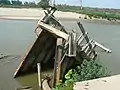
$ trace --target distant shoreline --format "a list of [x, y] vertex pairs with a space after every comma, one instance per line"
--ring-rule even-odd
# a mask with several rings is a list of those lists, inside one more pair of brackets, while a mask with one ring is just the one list
[[[120, 22], [107, 21], [103, 20], [96, 20], [90, 19], [92, 20], [88, 19], [81, 19], [67, 18], [58, 18], [59, 20], [64, 21], [76, 21], [77, 22], [78, 21], [91, 23], [95, 23], [98, 24], [96, 23], [101, 24], [116, 24], [116, 25], [120, 24]], [[40, 19], [42, 18], [36, 17], [38, 18], [33, 17], [35, 18], [31, 17], [27, 18], [26, 17], [22, 18], [10, 17], [0, 17], [0, 20], [14, 20], [18, 21], [16, 20], [23, 21], [38, 21]]]
[[[0, 19], [5, 20], [27, 20], [25, 21], [33, 20], [37, 20], [41, 19], [44, 15], [44, 10], [36, 8], [27, 8], [29, 9], [25, 8], [20, 9], [18, 8], [0, 8]], [[83, 14], [80, 14], [69, 12], [56, 11], [55, 14], [56, 18], [57, 18], [61, 20], [72, 21], [76, 20], [74, 21], [83, 21], [93, 23], [97, 23], [95, 22], [99, 23], [103, 23], [104, 25], [104, 23], [109, 24], [120, 24], [120, 21], [109, 21], [105, 19], [85, 19], [83, 18], [87, 16]], [[79, 18], [80, 17], [82, 18]]]

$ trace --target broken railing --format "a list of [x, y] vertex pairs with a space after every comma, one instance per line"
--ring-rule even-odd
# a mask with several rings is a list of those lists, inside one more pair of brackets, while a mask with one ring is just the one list
[[58, 83], [60, 79], [64, 79], [64, 75], [66, 74], [69, 69], [73, 68], [74, 65], [77, 65], [76, 62], [80, 64], [81, 64], [84, 59], [90, 60], [91, 59], [95, 59], [97, 55], [97, 53], [95, 50], [96, 47], [99, 47], [108, 53], [111, 53], [111, 50], [105, 47], [94, 40], [93, 39], [89, 39], [88, 34], [88, 32], [86, 32], [83, 26], [80, 22], [77, 22], [78, 25], [81, 32], [82, 33], [78, 36], [80, 37], [76, 37], [76, 30], [72, 30], [69, 34], [65, 29], [64, 26], [61, 25], [54, 15], [56, 8], [52, 7], [51, 8], [47, 10], [44, 12], [45, 14], [44, 18], [38, 22], [38, 25], [35, 31], [36, 35], [38, 36], [35, 42], [32, 47], [28, 52], [19, 66], [15, 73], [15, 77], [16, 76], [21, 73], [23, 73], [36, 68], [37, 63], [40, 63], [44, 65], [49, 64], [49, 60], [50, 62], [53, 60], [54, 60], [54, 64], [53, 81], [53, 87]]

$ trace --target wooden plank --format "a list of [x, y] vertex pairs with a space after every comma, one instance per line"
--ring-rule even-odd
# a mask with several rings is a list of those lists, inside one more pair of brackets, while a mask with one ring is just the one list
[[77, 48], [76, 43], [77, 45], [76, 40], [76, 34], [77, 36], [76, 32], [73, 32], [73, 56], [76, 56], [76, 50]]
[[109, 49], [100, 44], [96, 42], [95, 41], [95, 45], [99, 46], [99, 47], [108, 53], [109, 53], [113, 52]]
[[44, 80], [42, 84], [42, 89], [45, 90], [52, 90], [48, 84], [48, 80]]
[[87, 56], [90, 56], [93, 52], [95, 49], [96, 45], [94, 44], [92, 44], [92, 48], [91, 49], [87, 54]]
[[39, 35], [42, 31], [42, 29], [38, 27], [36, 27], [35, 32], [35, 33], [38, 38]]
[[69, 43], [68, 47], [69, 45], [68, 50], [68, 55], [66, 56], [72, 57], [76, 56], [76, 34], [77, 33], [73, 32], [69, 34]]
[[55, 28], [53, 28], [53, 27], [42, 22], [40, 22], [37, 24], [41, 27], [40, 28], [44, 29], [57, 36], [58, 37], [64, 38], [67, 42], [69, 35]]
[[69, 37], [69, 43], [68, 56], [72, 55], [71, 54], [72, 50], [71, 51], [72, 45], [71, 46], [72, 42], [72, 37], [70, 32]]
[[60, 77], [60, 73], [61, 63], [60, 64], [62, 57], [62, 51], [61, 47], [62, 43], [62, 38], [58, 38], [57, 41], [56, 53], [55, 58], [54, 69], [53, 82], [53, 87], [55, 87], [55, 86], [59, 81]]
[[[86, 33], [84, 28], [82, 24], [79, 22], [77, 23], [79, 27], [80, 28], [82, 33], [83, 33], [83, 35]], [[89, 39], [87, 35], [85, 37], [86, 42], [89, 43]], [[92, 46], [93, 45], [89, 44], [89, 47], [92, 48]]]
[[[22, 59], [22, 60], [14, 74], [14, 77], [18, 76], [20, 73], [20, 75], [25, 72], [29, 71], [29, 69], [32, 65], [32, 68], [36, 69], [36, 66], [39, 61], [40, 63], [44, 61], [43, 60], [46, 60], [44, 59], [42, 60], [42, 58], [46, 57], [47, 55], [46, 56], [44, 55], [44, 57], [39, 57], [39, 58], [37, 57], [41, 54], [44, 54], [49, 50], [47, 50], [50, 46], [51, 48], [51, 45], [55, 47], [56, 43], [56, 37], [55, 39], [51, 39], [52, 37], [55, 38], [48, 32], [41, 32], [41, 33], [37, 39], [35, 40], [34, 45], [33, 43], [31, 47], [26, 54]], [[55, 56], [53, 54], [51, 58]], [[43, 51], [45, 52], [40, 52]], [[42, 44], [43, 43], [45, 44]]]
[[39, 90], [41, 90], [41, 64], [39, 63], [37, 63], [38, 74], [38, 78]]
[[88, 33], [86, 31], [84, 35], [83, 33], [83, 35], [79, 40], [77, 43], [79, 45], [80, 45], [87, 35]]

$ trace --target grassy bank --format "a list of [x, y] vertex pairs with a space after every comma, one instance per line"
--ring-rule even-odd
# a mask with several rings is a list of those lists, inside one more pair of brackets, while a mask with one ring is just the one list
[[110, 20], [120, 20], [120, 13], [118, 11], [120, 10], [116, 10], [116, 13], [115, 10], [113, 10], [109, 9], [109, 10], [97, 8], [83, 7], [83, 8], [81, 11], [80, 6], [74, 6], [62, 5], [58, 5], [56, 6], [58, 10], [66, 12], [73, 12], [83, 14], [88, 15], [88, 16], [90, 19], [95, 18], [100, 18]]
[[[57, 10], [65, 12], [73, 12], [81, 14], [84, 14], [88, 16], [83, 19], [85, 19], [89, 18], [90, 19], [95, 18], [102, 19], [106, 19], [110, 21], [113, 21], [120, 20], [120, 10], [118, 9], [114, 9], [100, 8], [85, 7], [83, 7], [82, 11], [80, 6], [76, 6], [62, 5], [56, 5]], [[0, 7], [13, 8], [41, 8], [41, 6], [37, 4], [29, 4], [31, 5], [27, 4], [29, 5], [0, 5]]]

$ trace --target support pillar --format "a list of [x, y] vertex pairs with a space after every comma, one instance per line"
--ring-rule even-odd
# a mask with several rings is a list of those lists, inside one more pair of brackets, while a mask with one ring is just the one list
[[60, 78], [60, 73], [61, 63], [60, 62], [62, 58], [62, 47], [61, 49], [62, 43], [62, 38], [57, 38], [57, 42], [55, 56], [54, 69], [53, 82], [53, 87], [55, 87], [55, 85], [59, 82]]

